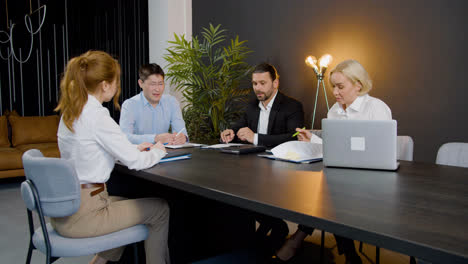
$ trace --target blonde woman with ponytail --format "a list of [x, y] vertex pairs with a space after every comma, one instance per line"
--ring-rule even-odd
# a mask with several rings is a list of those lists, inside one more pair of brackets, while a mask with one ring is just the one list
[[[58, 141], [61, 157], [73, 163], [81, 185], [81, 205], [79, 210], [71, 216], [62, 218], [52, 218], [51, 222], [57, 232], [64, 236], [77, 238], [98, 236], [117, 231], [138, 224], [146, 224], [149, 229], [149, 238], [145, 241], [146, 257], [146, 264], [169, 263], [169, 259], [167, 243], [169, 219], [169, 209], [167, 204], [164, 200], [156, 198], [130, 199], [109, 196], [105, 185], [117, 160], [132, 169], [139, 170], [148, 168], [157, 164], [166, 153], [164, 146], [159, 142], [155, 144], [145, 143], [138, 145], [131, 144], [116, 122], [111, 117], [107, 108], [103, 107], [101, 103], [113, 100], [115, 106], [119, 109], [118, 98], [120, 91], [120, 64], [108, 54], [101, 51], [89, 51], [79, 56], [71, 59], [66, 66], [65, 72], [60, 84], [61, 92], [61, 97], [56, 110], [61, 112], [61, 118], [58, 131]], [[98, 264], [119, 260], [124, 248], [117, 248], [96, 255], [89, 263]]]

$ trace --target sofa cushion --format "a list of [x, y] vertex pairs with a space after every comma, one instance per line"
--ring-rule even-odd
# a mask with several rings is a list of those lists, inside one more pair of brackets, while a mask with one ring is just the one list
[[37, 149], [41, 151], [44, 156], [49, 157], [55, 157], [59, 158], [60, 154], [57, 143], [40, 143], [36, 144], [30, 144], [20, 145], [15, 148], [17, 149], [23, 153], [31, 149]]
[[0, 116], [0, 147], [9, 147], [10, 145], [10, 143], [8, 137], [8, 131], [7, 120], [6, 116]]
[[10, 114], [9, 119], [12, 129], [12, 145], [15, 147], [19, 145], [41, 143], [53, 142], [57, 142], [57, 134], [59, 119], [59, 117], [55, 115], [51, 116], [43, 116], [45, 117], [35, 116], [28, 117], [12, 116]]
[[12, 170], [0, 170], [0, 179], [5, 178], [20, 177], [25, 176], [24, 171], [23, 169], [16, 169]]
[[22, 169], [22, 152], [16, 149], [8, 147], [3, 147], [5, 148], [0, 148], [0, 170]]

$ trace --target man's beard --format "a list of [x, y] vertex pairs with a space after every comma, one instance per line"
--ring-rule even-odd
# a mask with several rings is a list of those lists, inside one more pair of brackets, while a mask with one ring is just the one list
[[259, 95], [256, 95], [258, 100], [260, 101], [264, 101], [268, 100], [271, 96], [272, 95], [267, 95], [266, 93], [262, 93], [262, 95], [260, 95], [264, 98], [263, 99], [259, 98]]

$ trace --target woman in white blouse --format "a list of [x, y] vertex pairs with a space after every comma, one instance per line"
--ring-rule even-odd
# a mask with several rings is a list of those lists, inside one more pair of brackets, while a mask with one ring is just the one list
[[[367, 72], [361, 64], [355, 60], [345, 60], [337, 65], [334, 69], [330, 71], [330, 83], [333, 89], [333, 94], [337, 101], [328, 112], [327, 118], [332, 119], [373, 120], [392, 120], [391, 109], [381, 100], [367, 94], [372, 88], [372, 82]], [[278, 263], [287, 260], [293, 257], [307, 235], [312, 234], [314, 228], [299, 225], [297, 231], [291, 236], [277, 253], [275, 257]], [[345, 253], [346, 259], [346, 263], [363, 263], [355, 250], [353, 240], [335, 235], [337, 242], [339, 254]], [[299, 133], [298, 140], [303, 141], [312, 141], [313, 136], [310, 130], [296, 128]]]
[[[149, 238], [145, 241], [146, 257], [146, 263], [169, 263], [169, 259], [167, 242], [169, 219], [169, 209], [165, 200], [154, 198], [134, 199], [130, 200], [119, 197], [109, 197], [105, 185], [117, 160], [132, 169], [141, 170], [157, 164], [166, 153], [164, 146], [159, 142], [155, 144], [145, 143], [138, 145], [131, 144], [116, 122], [111, 117], [107, 108], [103, 107], [101, 103], [114, 99], [114, 105], [118, 108], [118, 99], [120, 92], [120, 64], [108, 54], [100, 51], [89, 51], [72, 59], [68, 63], [60, 85], [61, 89], [61, 97], [56, 110], [61, 112], [61, 118], [58, 131], [58, 144], [62, 158], [71, 161], [74, 165], [76, 172], [81, 184], [81, 204], [79, 210], [74, 214], [68, 217], [58, 218], [52, 218], [51, 222], [54, 227], [61, 235], [74, 238], [99, 236], [139, 224], [146, 224], [149, 229]], [[124, 248], [118, 248], [97, 254], [90, 263], [96, 264], [119, 260]]]

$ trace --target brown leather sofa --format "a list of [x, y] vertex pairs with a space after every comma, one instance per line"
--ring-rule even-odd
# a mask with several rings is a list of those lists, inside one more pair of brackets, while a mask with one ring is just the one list
[[38, 116], [23, 117], [19, 116], [16, 112], [12, 112], [0, 117], [0, 178], [19, 177], [24, 176], [24, 172], [22, 162], [22, 154], [29, 149], [39, 149], [46, 157], [60, 157], [57, 142], [57, 133], [59, 118], [57, 115], [40, 117]]

